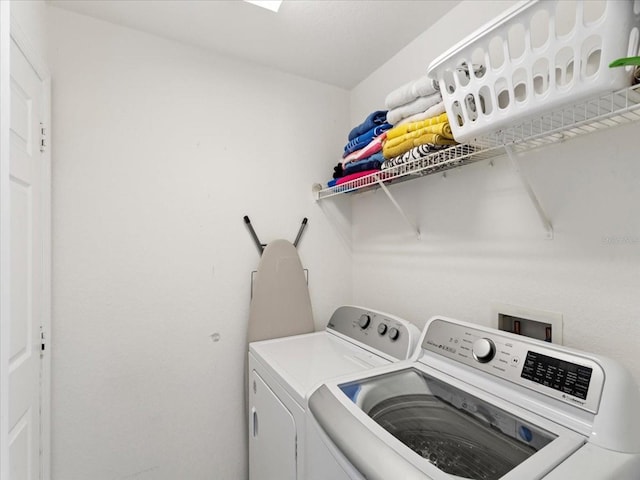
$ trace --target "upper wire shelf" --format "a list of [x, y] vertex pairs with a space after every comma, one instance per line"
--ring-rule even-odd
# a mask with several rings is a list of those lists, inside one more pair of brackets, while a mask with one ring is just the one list
[[553, 110], [546, 114], [526, 120], [519, 124], [476, 139], [470, 143], [456, 145], [433, 153], [421, 158], [353, 180], [337, 186], [325, 188], [314, 188], [316, 199], [320, 200], [346, 193], [357, 193], [387, 185], [394, 184], [479, 161], [497, 157], [506, 153], [505, 147], [509, 147], [515, 152], [521, 152], [556, 143], [597, 131], [640, 120], [640, 84], [631, 87]]

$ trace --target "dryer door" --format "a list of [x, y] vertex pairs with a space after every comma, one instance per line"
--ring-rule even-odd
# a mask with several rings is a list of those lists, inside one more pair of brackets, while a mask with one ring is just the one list
[[263, 380], [256, 371], [252, 369], [249, 385], [250, 389], [249, 400], [249, 461], [250, 480], [276, 479], [281, 480], [296, 480], [296, 435], [295, 420], [290, 412]]

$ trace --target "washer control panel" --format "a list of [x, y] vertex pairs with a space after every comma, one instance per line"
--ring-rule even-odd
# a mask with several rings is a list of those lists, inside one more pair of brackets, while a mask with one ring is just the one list
[[446, 357], [450, 359], [552, 397], [574, 406], [593, 413], [597, 413], [604, 382], [604, 373], [600, 365], [591, 359], [563, 349], [556, 346], [548, 347], [533, 339], [483, 327], [477, 327], [450, 319], [437, 318], [430, 322], [422, 345], [423, 349]]
[[341, 306], [333, 314], [327, 326], [327, 330], [337, 332], [396, 359], [402, 360], [410, 357], [418, 340], [420, 332], [416, 326], [405, 320], [392, 315], [361, 307], [349, 306]]

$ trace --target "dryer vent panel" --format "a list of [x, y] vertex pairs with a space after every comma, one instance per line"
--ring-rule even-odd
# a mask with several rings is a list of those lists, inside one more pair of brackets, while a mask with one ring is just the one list
[[504, 331], [526, 336], [540, 340], [558, 344], [562, 344], [562, 335], [563, 325], [562, 314], [554, 312], [536, 310], [525, 307], [502, 304], [494, 304], [492, 307], [492, 321], [494, 328]]

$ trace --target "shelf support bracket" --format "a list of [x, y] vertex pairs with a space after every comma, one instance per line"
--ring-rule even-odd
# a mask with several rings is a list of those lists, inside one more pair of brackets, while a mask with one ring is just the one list
[[504, 145], [504, 148], [509, 159], [514, 169], [521, 181], [535, 209], [546, 232], [547, 239], [553, 239], [553, 227], [547, 215], [531, 185], [522, 171], [516, 159], [513, 151], [510, 145]]
[[419, 227], [415, 223], [411, 221], [402, 208], [390, 192], [384, 183], [377, 174], [374, 177], [377, 183], [386, 195], [405, 221], [416, 234], [417, 239], [421, 240], [421, 233]]

